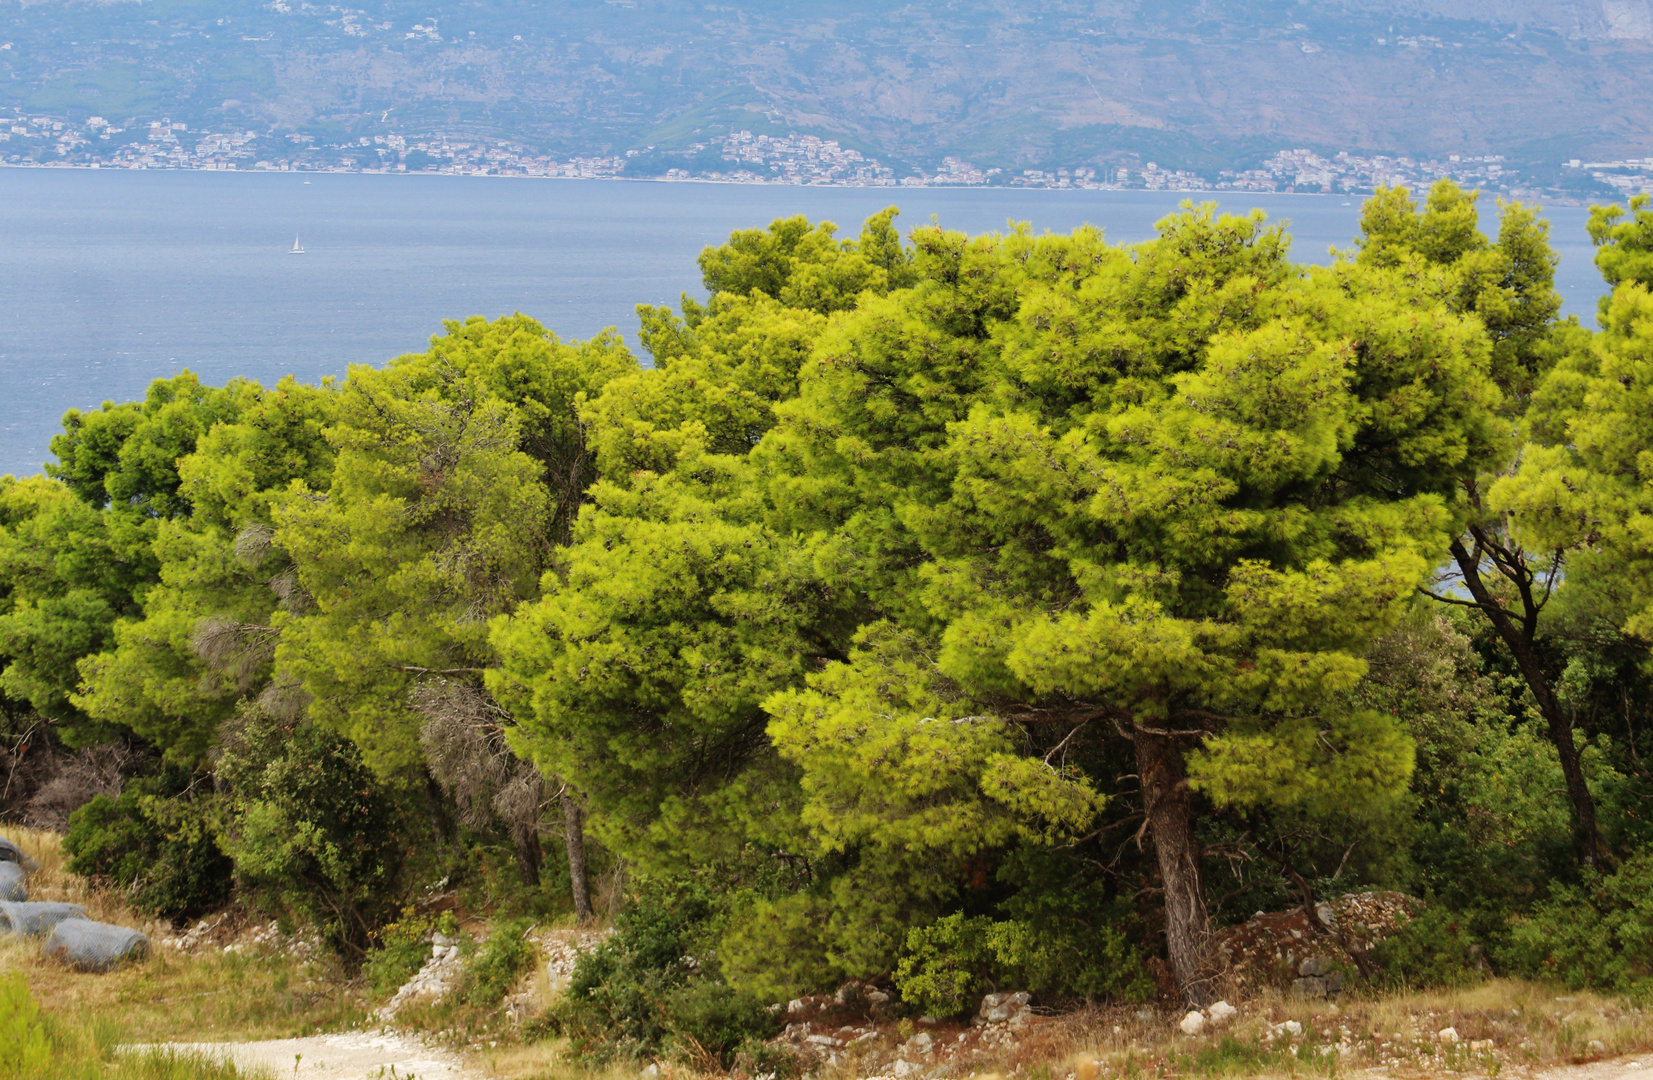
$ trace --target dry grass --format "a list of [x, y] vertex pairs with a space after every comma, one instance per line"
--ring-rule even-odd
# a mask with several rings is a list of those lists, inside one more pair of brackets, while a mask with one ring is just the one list
[[[520, 1044], [485, 1050], [476, 1056], [477, 1065], [490, 1080], [637, 1080], [640, 1066], [634, 1063], [617, 1063], [601, 1069], [591, 1069], [574, 1063], [566, 1056], [560, 1041], [524, 1046]], [[683, 1066], [666, 1065], [661, 1071], [662, 1080], [703, 1080], [709, 1076]]]
[[[1240, 1014], [1193, 1037], [1176, 1030], [1182, 1013], [1131, 1009], [1093, 1009], [1038, 1025], [1014, 1047], [949, 1069], [959, 1076], [993, 1072], [1053, 1080], [1217, 1075], [1331, 1077], [1370, 1070], [1401, 1077], [1464, 1075], [1492, 1077], [1590, 1062], [1653, 1050], [1653, 1017], [1626, 1000], [1520, 981], [1493, 980], [1463, 990], [1399, 994], [1366, 998], [1351, 995], [1336, 1003], [1269, 995], [1238, 1003]], [[868, 1075], [852, 1066], [842, 1074]], [[1302, 1027], [1298, 1034], [1285, 1026], [1289, 1021]]]
[[[976, 1054], [901, 1054], [924, 1069], [924, 1077], [1025, 1078], [1029, 1080], [1159, 1080], [1172, 1077], [1338, 1078], [1363, 1073], [1404, 1078], [1445, 1077], [1507, 1077], [1653, 1050], [1653, 1018], [1624, 1000], [1518, 981], [1496, 980], [1463, 990], [1346, 998], [1337, 1004], [1271, 995], [1240, 1003], [1240, 1014], [1191, 1038], [1176, 1029], [1183, 1013], [1137, 1006], [1093, 1009], [1037, 1022], [1012, 1043]], [[477, 1052], [478, 1063], [496, 1080], [576, 1080], [637, 1075], [637, 1064], [589, 1073], [571, 1061], [560, 1039], [532, 1045], [502, 1044]], [[911, 1020], [880, 1025], [879, 1035], [833, 1065], [819, 1063], [809, 1071], [821, 1080], [890, 1076], [897, 1047], [916, 1031], [929, 1031], [939, 1048], [957, 1040], [966, 1027], [952, 1022], [918, 1027]], [[660, 1062], [663, 1080], [704, 1080], [712, 1075], [685, 1065]], [[1440, 1033], [1455, 1028], [1456, 1041]]]
[[31, 899], [68, 901], [85, 905], [91, 918], [138, 928], [150, 936], [150, 956], [106, 975], [80, 973], [40, 957], [38, 941], [0, 937], [0, 966], [21, 969], [41, 1009], [69, 1024], [93, 1018], [117, 1024], [132, 1042], [221, 1041], [294, 1037], [356, 1026], [366, 1019], [367, 1007], [358, 988], [347, 981], [328, 957], [302, 962], [277, 952], [183, 954], [158, 944], [170, 927], [130, 910], [119, 893], [102, 890], [65, 869], [57, 834], [9, 827], [6, 832], [39, 864], [30, 881]]

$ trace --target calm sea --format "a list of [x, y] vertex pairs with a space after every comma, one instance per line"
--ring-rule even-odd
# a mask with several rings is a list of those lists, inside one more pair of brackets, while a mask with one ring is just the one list
[[[833, 221], [851, 236], [865, 217], [894, 202], [908, 227], [935, 217], [945, 226], [979, 233], [1023, 219], [1039, 230], [1065, 231], [1088, 221], [1117, 241], [1141, 240], [1183, 196], [1174, 193], [849, 189], [407, 176], [0, 169], [0, 473], [36, 473], [65, 409], [141, 397], [149, 380], [189, 368], [214, 385], [240, 375], [268, 384], [289, 373], [308, 381], [421, 348], [445, 318], [525, 312], [564, 337], [580, 338], [615, 325], [635, 344], [634, 304], [674, 302], [681, 291], [701, 289], [695, 256], [733, 231], [797, 213]], [[1225, 209], [1259, 207], [1291, 222], [1297, 258], [1324, 262], [1329, 246], [1347, 247], [1356, 233], [1359, 200], [1335, 196], [1223, 196]], [[1589, 322], [1602, 287], [1594, 272], [1582, 208], [1551, 211], [1567, 309]], [[307, 254], [287, 254], [296, 235]]]

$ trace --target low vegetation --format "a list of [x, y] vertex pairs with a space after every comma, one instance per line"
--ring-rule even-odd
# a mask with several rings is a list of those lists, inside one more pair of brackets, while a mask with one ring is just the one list
[[[1385, 953], [1387, 986], [1357, 986], [1335, 1001], [1311, 1001], [1270, 990], [1242, 1001], [1237, 1015], [1191, 1038], [1176, 1031], [1180, 1012], [1155, 1003], [1086, 1006], [1037, 1018], [1015, 1039], [963, 1060], [909, 1055], [929, 1067], [947, 1065], [946, 1075], [999, 1074], [1091, 1077], [1334, 1076], [1374, 1067], [1417, 1076], [1444, 1071], [1496, 1077], [1504, 1070], [1552, 1067], [1653, 1051], [1653, 1022], [1639, 997], [1570, 990], [1562, 983], [1491, 978], [1473, 962], [1447, 967], [1429, 944], [1454, 931], [1439, 920], [1423, 920], [1395, 939], [1405, 948]], [[463, 1050], [481, 1076], [510, 1080], [566, 1080], [629, 1076], [651, 1059], [678, 1076], [811, 1072], [826, 1078], [868, 1076], [922, 1031], [942, 1047], [970, 1029], [967, 1018], [930, 1020], [896, 1003], [869, 1024], [866, 998], [830, 1008], [818, 1029], [855, 1024], [874, 1034], [830, 1066], [772, 1037], [784, 1021], [762, 1003], [733, 993], [704, 962], [720, 914], [715, 893], [681, 887], [639, 898], [600, 946], [583, 953], [568, 984], [552, 992], [526, 922], [483, 924], [441, 920], [445, 932], [469, 943], [461, 975], [447, 995], [402, 1012], [395, 1024]], [[335, 955], [277, 935], [257, 945], [243, 932], [238, 949], [159, 947], [146, 959], [104, 976], [75, 974], [41, 959], [33, 943], [0, 939], [0, 963], [11, 976], [0, 985], [0, 1028], [12, 1058], [0, 1058], [0, 1076], [210, 1080], [263, 1077], [182, 1052], [142, 1049], [153, 1044], [281, 1038], [360, 1027], [418, 965], [408, 961], [394, 979], [350, 974]], [[35, 878], [40, 895], [75, 898], [105, 917], [168, 933], [126, 905], [122, 893], [92, 884], [65, 869], [53, 834], [14, 829], [28, 853], [42, 864]], [[437, 921], [408, 916], [387, 936], [419, 942], [401, 951], [424, 962]], [[517, 1023], [501, 1015], [499, 988], [530, 1003]], [[1405, 986], [1408, 971], [1441, 990]], [[390, 942], [373, 960], [382, 965], [399, 947]]]

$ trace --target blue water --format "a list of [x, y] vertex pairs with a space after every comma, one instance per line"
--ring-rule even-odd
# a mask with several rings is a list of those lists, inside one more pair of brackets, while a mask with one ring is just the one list
[[[140, 397], [149, 380], [189, 368], [211, 384], [246, 375], [268, 385], [287, 373], [308, 381], [421, 348], [445, 318], [525, 312], [562, 336], [580, 338], [615, 325], [635, 344], [635, 304], [674, 302], [681, 291], [699, 292], [697, 253], [733, 231], [796, 213], [837, 222], [850, 235], [867, 215], [895, 202], [909, 227], [936, 216], [944, 226], [975, 232], [1001, 228], [1012, 218], [1060, 232], [1089, 221], [1117, 241], [1141, 240], [1184, 197], [1174, 193], [807, 188], [409, 176], [0, 169], [0, 473], [36, 473], [65, 409]], [[1296, 258], [1324, 262], [1329, 246], [1347, 247], [1357, 231], [1358, 200], [1332, 196], [1245, 196], [1221, 199], [1229, 210], [1257, 206], [1292, 222]], [[1582, 208], [1551, 211], [1567, 310], [1589, 322], [1602, 287], [1594, 272]], [[308, 254], [286, 254], [296, 233]]]

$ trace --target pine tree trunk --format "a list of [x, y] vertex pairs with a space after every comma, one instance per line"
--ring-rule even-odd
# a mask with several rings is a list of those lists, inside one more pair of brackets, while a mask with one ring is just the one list
[[456, 831], [455, 824], [447, 809], [446, 796], [428, 766], [423, 771], [423, 791], [434, 830], [440, 843], [446, 845], [454, 843]]
[[1528, 588], [1522, 588], [1523, 616], [1519, 621], [1495, 598], [1482, 577], [1479, 562], [1460, 541], [1454, 541], [1451, 549], [1469, 592], [1510, 650], [1544, 720], [1557, 753], [1569, 798], [1576, 856], [1581, 865], [1595, 867], [1602, 861], [1601, 839], [1594, 802], [1582, 770], [1581, 758], [1573, 737], [1573, 726], [1552, 687], [1535, 643], [1538, 611]]
[[1138, 728], [1134, 740], [1148, 830], [1155, 849], [1164, 890], [1165, 927], [1168, 951], [1179, 994], [1190, 1008], [1209, 1004], [1210, 976], [1208, 957], [1209, 926], [1201, 879], [1201, 849], [1195, 833], [1192, 794], [1188, 786], [1182, 755], [1173, 737], [1154, 734]]
[[583, 830], [583, 813], [577, 803], [565, 790], [561, 797], [565, 818], [565, 833], [572, 894], [576, 917], [582, 923], [591, 921], [593, 915], [590, 898], [586, 860], [586, 851]]
[[512, 823], [510, 829], [520, 874], [524, 884], [531, 888], [538, 887], [540, 871], [543, 860], [543, 850], [540, 844], [537, 827], [530, 823]]

